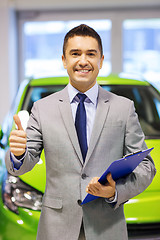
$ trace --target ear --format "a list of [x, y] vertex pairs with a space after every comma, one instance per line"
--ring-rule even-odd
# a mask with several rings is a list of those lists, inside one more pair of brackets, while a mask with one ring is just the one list
[[62, 55], [62, 59], [63, 65], [65, 69], [67, 68], [66, 59], [64, 55]]
[[100, 70], [102, 68], [104, 59], [104, 54], [101, 58], [100, 63]]

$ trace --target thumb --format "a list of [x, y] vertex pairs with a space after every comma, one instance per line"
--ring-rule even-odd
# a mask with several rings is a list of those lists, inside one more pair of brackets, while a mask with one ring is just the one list
[[108, 174], [107, 175], [107, 179], [108, 183], [112, 186], [116, 183], [115, 182], [112, 177], [112, 174], [110, 173]]
[[13, 117], [14, 121], [17, 126], [18, 130], [23, 130], [23, 128], [19, 117], [16, 113]]

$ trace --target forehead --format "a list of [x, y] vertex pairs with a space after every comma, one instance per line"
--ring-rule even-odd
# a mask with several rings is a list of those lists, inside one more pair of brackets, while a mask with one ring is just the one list
[[66, 50], [69, 51], [72, 49], [86, 50], [93, 49], [97, 50], [99, 49], [98, 47], [98, 43], [96, 39], [92, 37], [88, 36], [75, 36], [70, 38], [69, 38], [67, 43]]

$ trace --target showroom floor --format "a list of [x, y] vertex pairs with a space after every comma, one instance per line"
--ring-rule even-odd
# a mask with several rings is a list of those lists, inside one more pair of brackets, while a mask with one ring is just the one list
[[134, 237], [129, 237], [129, 240], [160, 240], [160, 235], [151, 235], [153, 236], [148, 236]]
[[153, 223], [155, 224], [141, 225], [130, 225], [126, 226], [128, 227], [128, 232], [129, 240], [160, 240], [160, 224], [158, 223]]

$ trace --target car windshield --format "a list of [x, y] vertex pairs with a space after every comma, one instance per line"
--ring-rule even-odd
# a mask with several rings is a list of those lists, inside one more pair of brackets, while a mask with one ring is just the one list
[[[160, 136], [160, 94], [151, 86], [140, 86], [142, 85], [137, 86], [133, 85], [103, 85], [102, 87], [106, 90], [114, 93], [128, 98], [134, 101], [135, 106], [137, 114], [138, 114], [140, 123], [146, 137], [147, 138], [155, 138]], [[50, 86], [39, 86], [31, 87], [29, 88], [23, 105], [23, 109], [28, 111], [30, 114], [33, 103], [41, 98], [42, 98], [60, 90], [64, 88], [64, 86], [52, 85]]]
[[27, 110], [29, 113], [29, 114], [31, 113], [31, 109], [33, 105], [34, 102], [42, 98], [49, 96], [51, 94], [61, 90], [66, 86], [63, 85], [51, 85], [47, 86], [39, 86], [29, 87], [29, 88], [25, 97], [22, 108], [23, 110]]
[[145, 86], [125, 85], [113, 85], [111, 86], [103, 86], [104, 88], [105, 89], [119, 95], [126, 97], [134, 101], [134, 103], [139, 119], [142, 129], [146, 137], [156, 137], [160, 136], [160, 94], [151, 86]]

